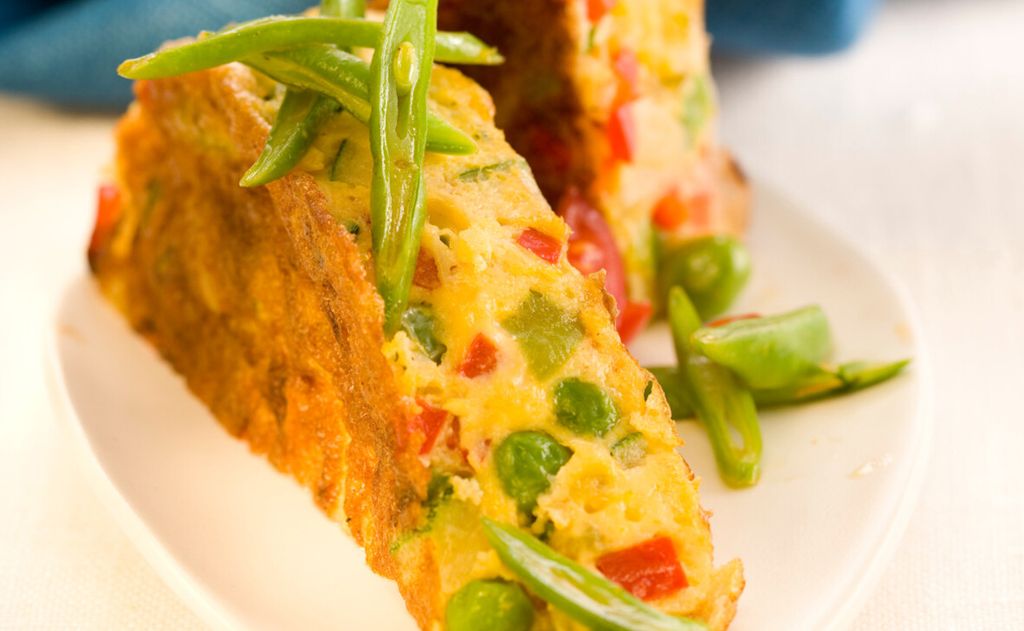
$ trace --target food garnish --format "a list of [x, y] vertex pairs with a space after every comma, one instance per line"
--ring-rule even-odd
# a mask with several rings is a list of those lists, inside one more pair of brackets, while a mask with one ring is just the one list
[[602, 631], [707, 631], [706, 625], [696, 621], [666, 614], [648, 605], [617, 584], [562, 555], [536, 538], [518, 528], [482, 518], [487, 538], [505, 565], [534, 593], [578, 622], [592, 629]]

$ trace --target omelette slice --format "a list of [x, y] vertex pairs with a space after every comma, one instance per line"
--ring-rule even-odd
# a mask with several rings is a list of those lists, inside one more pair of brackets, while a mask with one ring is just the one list
[[[371, 159], [366, 128], [344, 111], [333, 114], [296, 171], [264, 187], [239, 188], [238, 180], [260, 152], [281, 99], [282, 87], [237, 63], [174, 78], [137, 82], [135, 101], [117, 127], [116, 184], [106, 188], [88, 258], [102, 291], [183, 377], [226, 429], [310, 489], [318, 506], [363, 545], [370, 567], [397, 582], [413, 617], [426, 630], [457, 626], [459, 613], [483, 595], [473, 587], [518, 584], [487, 539], [483, 520], [518, 526], [571, 560], [612, 579], [659, 610], [705, 621], [712, 630], [727, 627], [744, 583], [738, 560], [715, 568], [707, 516], [698, 502], [697, 480], [677, 451], [680, 444], [661, 388], [623, 347], [610, 316], [599, 276], [583, 277], [566, 259], [568, 228], [548, 207], [527, 166], [493, 125], [493, 104], [485, 91], [454, 70], [436, 67], [431, 88], [432, 109], [475, 139], [479, 150], [468, 156], [427, 154], [425, 169], [428, 213], [410, 301], [401, 330], [388, 340], [383, 333], [383, 304], [373, 284], [369, 220]], [[510, 630], [579, 628], [563, 611], [538, 598], [522, 598], [518, 617], [505, 619]]]
[[[446, 0], [440, 4], [440, 28], [471, 31], [499, 48], [507, 61], [501, 68], [466, 68], [495, 98], [498, 128], [504, 130], [512, 147], [527, 159], [545, 196], [576, 232], [580, 242], [571, 245], [570, 258], [585, 273], [603, 266], [608, 272], [607, 287], [628, 319], [641, 317], [642, 305], [652, 303], [659, 239], [671, 242], [706, 233], [740, 234], [745, 227], [750, 195], [743, 174], [715, 138], [716, 102], [709, 64], [702, 0], [520, 0], [516, 2], [481, 3], [474, 0]], [[619, 321], [625, 337], [636, 324]], [[615, 244], [609, 247], [602, 234], [610, 229]]]

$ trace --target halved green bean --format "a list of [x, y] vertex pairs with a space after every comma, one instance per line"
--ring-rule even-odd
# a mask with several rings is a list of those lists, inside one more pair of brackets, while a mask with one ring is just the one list
[[751, 388], [760, 389], [780, 388], [794, 383], [801, 378], [820, 371], [819, 366], [831, 350], [832, 342], [828, 321], [820, 307], [814, 305], [777, 315], [738, 320], [721, 326], [700, 328], [692, 334], [690, 342], [696, 350], [717, 363], [730, 368]]
[[263, 185], [282, 177], [292, 170], [305, 154], [315, 137], [321, 123], [331, 114], [341, 109], [338, 103], [334, 100], [314, 92], [289, 88], [285, 94], [263, 150], [257, 160], [242, 177], [239, 184], [244, 187], [251, 187]]
[[423, 164], [428, 132], [428, 93], [434, 53], [437, 0], [392, 0], [385, 15], [381, 39], [373, 59], [370, 75], [371, 114], [369, 123], [371, 152], [373, 159], [370, 202], [372, 239], [377, 288], [384, 301], [385, 331], [389, 335], [398, 328], [407, 302], [426, 215]]
[[[164, 49], [136, 58], [123, 61], [118, 68], [118, 74], [129, 79], [156, 79], [207, 69], [261, 53], [314, 44], [328, 44], [346, 47], [376, 47], [381, 33], [381, 23], [362, 19], [301, 16], [271, 16], [236, 25], [198, 40]], [[503, 62], [502, 56], [494, 49], [468, 33], [441, 32], [436, 34], [436, 61], [449, 63], [495, 65]]]
[[[325, 95], [287, 88], [264, 147], [258, 159], [241, 178], [240, 186], [249, 187], [263, 185], [284, 176], [294, 168], [308, 151], [321, 125], [326, 118], [340, 109], [337, 103]], [[361, 17], [365, 9], [361, 0], [324, 0], [319, 7], [321, 15], [333, 17]]]
[[[680, 287], [673, 287], [668, 293], [668, 317], [680, 369], [682, 393], [708, 432], [720, 474], [727, 483], [734, 486], [751, 486], [759, 480], [762, 443], [760, 427], [753, 399], [749, 391], [740, 384], [729, 370], [709, 360], [690, 345], [690, 338], [699, 327], [700, 319], [694, 306]], [[742, 442], [737, 444], [737, 436]]]
[[[835, 371], [825, 370], [805, 377], [785, 387], [764, 390], [752, 389], [751, 393], [758, 409], [807, 403], [852, 393], [883, 382], [899, 374], [910, 360], [900, 360], [893, 362], [852, 362], [840, 365]], [[678, 368], [673, 366], [660, 366], [647, 368], [658, 380], [666, 396], [674, 420], [681, 420], [693, 417], [694, 413], [685, 392]]]
[[664, 613], [646, 604], [615, 583], [562, 555], [536, 538], [518, 528], [482, 518], [485, 534], [505, 566], [513, 573], [535, 594], [576, 621], [596, 631], [635, 631], [640, 629], [652, 631], [707, 631], [704, 623]]
[[[273, 79], [286, 85], [315, 91], [335, 99], [360, 122], [369, 123], [370, 117], [369, 89], [370, 67], [366, 62], [356, 56], [329, 46], [315, 45], [278, 52], [260, 54], [245, 58], [243, 62]], [[474, 152], [476, 147], [472, 139], [429, 111], [427, 117], [427, 150], [440, 153], [465, 154]]]

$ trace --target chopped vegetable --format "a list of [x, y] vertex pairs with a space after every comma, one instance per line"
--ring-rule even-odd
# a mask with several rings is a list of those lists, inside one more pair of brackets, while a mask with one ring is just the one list
[[827, 318], [819, 306], [810, 306], [778, 315], [740, 320], [716, 327], [703, 327], [694, 332], [690, 341], [696, 350], [715, 362], [730, 369], [751, 388], [762, 389], [778, 388], [794, 383], [804, 376], [821, 371], [820, 364], [831, 350], [832, 342]]
[[407, 308], [401, 320], [402, 327], [410, 337], [417, 342], [424, 354], [436, 363], [440, 363], [447, 349], [446, 345], [440, 342], [436, 334], [436, 321], [432, 310], [426, 305], [418, 305]]
[[591, 23], [596, 22], [602, 18], [614, 5], [617, 0], [587, 0], [587, 18]]
[[481, 332], [473, 338], [467, 350], [459, 369], [460, 373], [466, 377], [473, 378], [491, 373], [497, 365], [498, 359], [498, 350], [492, 341]]
[[607, 577], [623, 587], [632, 594], [644, 600], [652, 600], [666, 596], [688, 586], [686, 575], [680, 563], [672, 540], [662, 535], [625, 549], [605, 554], [598, 558], [596, 564], [598, 570]]
[[89, 253], [98, 252], [111, 236], [121, 215], [121, 198], [119, 188], [112, 184], [103, 184], [98, 188], [96, 220], [88, 248]]
[[636, 132], [632, 110], [630, 103], [625, 103], [616, 107], [612, 112], [606, 127], [606, 135], [612, 160], [622, 162], [632, 162], [635, 155]]
[[625, 269], [622, 257], [610, 228], [601, 213], [588, 202], [577, 189], [571, 188], [565, 194], [557, 211], [572, 231], [569, 238], [567, 256], [570, 263], [585, 276], [604, 269], [606, 273], [605, 280], [605, 290], [614, 298], [619, 309], [626, 305], [627, 299]]
[[518, 584], [500, 579], [472, 580], [462, 587], [450, 598], [446, 609], [445, 622], [447, 631], [529, 631], [533, 623], [534, 611], [530, 599]]
[[676, 287], [669, 291], [668, 302], [669, 322], [682, 377], [682, 389], [688, 401], [707, 430], [715, 455], [719, 471], [724, 481], [733, 486], [751, 486], [759, 480], [762, 448], [760, 425], [751, 393], [739, 383], [729, 370], [707, 359], [690, 346], [689, 340], [699, 326], [699, 318], [695, 308], [682, 289]]
[[745, 247], [734, 237], [722, 235], [716, 235], [696, 238], [686, 241], [666, 255], [658, 276], [659, 286], [664, 297], [673, 286], [681, 286], [697, 308], [702, 319], [710, 319], [725, 311], [747, 283], [751, 272], [750, 256]]
[[519, 245], [532, 252], [542, 259], [552, 264], [557, 263], [560, 257], [562, 249], [562, 243], [558, 240], [542, 232], [533, 228], [528, 228], [521, 233], [517, 239]]
[[621, 49], [615, 55], [612, 63], [618, 82], [616, 101], [620, 103], [631, 101], [638, 98], [639, 65], [635, 53], [629, 49]]
[[398, 327], [407, 302], [426, 216], [423, 165], [427, 133], [428, 92], [433, 61], [437, 0], [396, 0], [391, 2], [385, 15], [380, 42], [371, 66], [370, 89], [372, 106], [370, 118], [370, 145], [373, 162], [370, 197], [373, 258], [378, 290], [384, 301], [385, 333], [393, 333]]
[[686, 220], [689, 216], [689, 209], [686, 203], [682, 199], [680, 194], [677, 190], [673, 189], [659, 200], [655, 205], [652, 217], [652, 221], [658, 228], [668, 231], [672, 231], [680, 227]]
[[[376, 47], [381, 39], [382, 26], [380, 22], [368, 20], [330, 17], [273, 16], [242, 23], [188, 43], [160, 50], [141, 57], [122, 62], [116, 71], [127, 79], [158, 79], [207, 69], [243, 59], [252, 55], [318, 44], [368, 48]], [[436, 34], [437, 51], [436, 57], [439, 62], [494, 65], [502, 63], [503, 59], [498, 52], [468, 33], [441, 33]]]
[[534, 593], [579, 623], [597, 631], [707, 631], [707, 626], [700, 622], [667, 614], [647, 605], [616, 584], [562, 555], [536, 538], [519, 529], [483, 518], [486, 536], [507, 568], [512, 572]]
[[615, 426], [619, 419], [619, 413], [610, 396], [597, 385], [574, 377], [570, 377], [559, 382], [554, 391], [554, 404], [556, 420], [563, 426], [578, 434], [593, 436], [603, 436]]
[[458, 179], [464, 182], [480, 182], [489, 178], [492, 173], [507, 171], [512, 167], [523, 163], [518, 159], [510, 159], [483, 166], [468, 169], [458, 174]]
[[691, 147], [695, 145], [703, 129], [713, 113], [714, 103], [709, 78], [705, 75], [697, 75], [689, 82], [684, 85], [684, 99], [681, 120], [688, 133], [689, 142]]
[[431, 451], [450, 414], [446, 410], [434, 407], [424, 400], [417, 397], [417, 404], [420, 408], [420, 412], [411, 420], [409, 428], [412, 433], [424, 437], [419, 453], [425, 455]]
[[[612, 455], [623, 467], [628, 468], [635, 466], [641, 462], [646, 455], [648, 447], [646, 439], [641, 432], [634, 432], [627, 435], [615, 443], [610, 450]], [[653, 385], [650, 381], [649, 384]]]
[[518, 507], [525, 512], [532, 511], [539, 496], [549, 489], [552, 477], [566, 464], [572, 455], [572, 451], [545, 433], [533, 431], [520, 431], [512, 434], [505, 438], [495, 451], [494, 459], [498, 477], [506, 493], [516, 501]]
[[618, 329], [622, 342], [628, 344], [639, 332], [643, 330], [652, 315], [653, 308], [650, 302], [640, 302], [628, 301], [623, 309], [619, 319]]
[[538, 378], [546, 378], [563, 365], [583, 336], [583, 326], [578, 314], [568, 314], [539, 292], [531, 290], [516, 312], [502, 321], [502, 326], [515, 337], [531, 371]]

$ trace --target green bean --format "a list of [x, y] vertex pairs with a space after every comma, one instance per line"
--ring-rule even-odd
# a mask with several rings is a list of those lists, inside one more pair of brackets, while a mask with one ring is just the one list
[[567, 361], [573, 350], [583, 337], [583, 326], [578, 314], [568, 314], [541, 293], [531, 289], [528, 296], [514, 313], [502, 321], [502, 326], [515, 337], [531, 371], [537, 378], [542, 379], [549, 377]]
[[472, 580], [458, 590], [449, 600], [446, 609], [445, 621], [446, 631], [529, 631], [533, 622], [534, 610], [530, 599], [518, 584], [500, 579]]
[[[381, 36], [381, 23], [360, 19], [329, 17], [271, 16], [236, 25], [198, 40], [164, 49], [122, 62], [118, 68], [118, 74], [129, 79], [156, 79], [208, 69], [262, 53], [316, 44], [327, 44], [345, 47], [376, 47]], [[436, 34], [437, 50], [436, 61], [449, 63], [495, 65], [503, 62], [502, 56], [494, 49], [468, 33], [441, 32]]]
[[[708, 432], [720, 474], [725, 482], [733, 486], [751, 486], [760, 478], [760, 463], [762, 448], [760, 425], [751, 393], [739, 383], [731, 372], [700, 354], [690, 345], [690, 338], [699, 327], [699, 317], [695, 308], [681, 288], [673, 287], [668, 294], [668, 316], [680, 369], [682, 388], [686, 399]], [[737, 445], [736, 437], [743, 441]]]
[[554, 404], [556, 419], [559, 424], [581, 435], [602, 436], [612, 429], [619, 421], [619, 413], [610, 396], [597, 385], [574, 377], [570, 377], [559, 382], [554, 391]]
[[780, 388], [754, 391], [755, 400], [760, 407], [782, 406], [815, 401], [856, 392], [885, 381], [899, 374], [910, 360], [900, 360], [893, 362], [870, 362], [858, 361], [841, 364], [833, 371], [823, 369], [792, 384]]
[[[370, 68], [366, 62], [352, 54], [327, 46], [307, 46], [286, 51], [260, 54], [245, 58], [243, 62], [273, 79], [288, 86], [315, 91], [335, 99], [360, 122], [368, 125], [370, 118], [369, 88]], [[473, 140], [432, 113], [427, 113], [427, 150], [442, 153], [467, 154], [476, 150]]]
[[572, 455], [572, 451], [545, 433], [533, 431], [521, 431], [508, 435], [495, 450], [494, 459], [497, 475], [506, 493], [515, 500], [519, 509], [525, 512], [532, 511], [539, 496], [550, 488], [551, 479], [568, 461]]
[[703, 327], [693, 333], [690, 342], [696, 350], [717, 363], [729, 368], [751, 388], [768, 389], [783, 387], [796, 382], [803, 377], [822, 370], [818, 367], [831, 350], [832, 342], [827, 318], [819, 306], [811, 306], [777, 315], [738, 320], [721, 326]]
[[576, 621], [595, 631], [634, 631], [641, 629], [648, 631], [707, 631], [707, 626], [700, 622], [666, 614], [646, 604], [615, 583], [562, 555], [529, 534], [517, 528], [482, 518], [486, 536], [505, 566], [513, 573], [535, 594]]
[[407, 301], [426, 217], [423, 163], [427, 137], [428, 92], [433, 61], [437, 0], [395, 0], [390, 3], [384, 19], [381, 40], [372, 62], [370, 77], [371, 113], [369, 125], [373, 167], [371, 185], [371, 228], [377, 288], [384, 301], [385, 331], [390, 334], [397, 328]]
[[290, 172], [306, 153], [315, 137], [321, 122], [331, 114], [341, 110], [336, 101], [316, 93], [288, 88], [286, 92], [263, 150], [256, 161], [243, 176], [238, 184], [243, 187], [251, 187], [263, 185], [280, 178]]
[[[753, 389], [751, 393], [758, 409], [808, 403], [856, 392], [894, 377], [908, 364], [910, 360], [900, 360], [893, 362], [872, 363], [859, 361], [843, 364], [833, 371], [823, 369], [819, 372], [803, 377], [796, 382], [783, 387], [763, 390]], [[678, 368], [670, 366], [660, 366], [647, 368], [658, 380], [666, 396], [673, 420], [681, 420], [693, 417], [693, 409], [686, 397]]]
[[[322, 123], [327, 116], [339, 110], [337, 103], [323, 95], [287, 88], [277, 115], [260, 156], [241, 179], [240, 186], [249, 187], [264, 185], [285, 175], [293, 169], [308, 151]], [[329, 16], [362, 17], [365, 8], [360, 1], [323, 0], [320, 7], [321, 15]]]
[[664, 254], [658, 273], [658, 283], [663, 298], [674, 285], [683, 288], [697, 309], [702, 319], [706, 320], [714, 317], [725, 311], [745, 286], [750, 276], [751, 266], [749, 253], [740, 241], [732, 237], [723, 235], [713, 235], [688, 240]]

